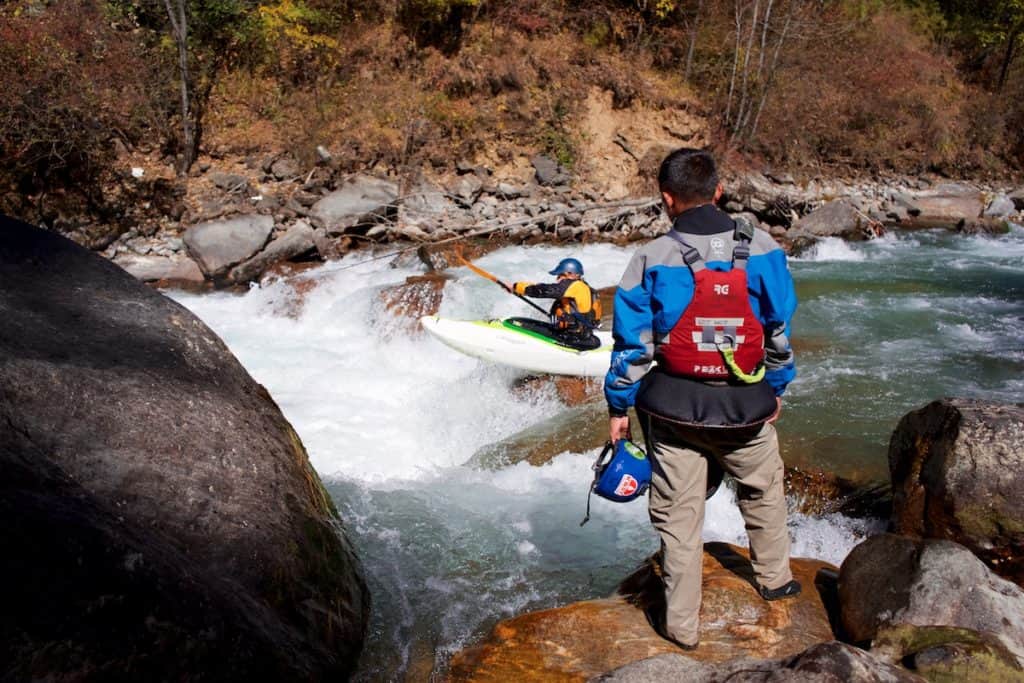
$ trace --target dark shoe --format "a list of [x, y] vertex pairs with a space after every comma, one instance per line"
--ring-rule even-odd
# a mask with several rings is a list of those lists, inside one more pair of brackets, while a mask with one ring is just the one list
[[791, 581], [775, 589], [769, 589], [758, 584], [758, 591], [761, 597], [767, 601], [772, 601], [795, 596], [801, 593], [801, 584], [795, 580]]
[[680, 648], [686, 651], [692, 651], [697, 649], [699, 642], [691, 644], [683, 643], [667, 635], [664, 610], [655, 609], [652, 605], [644, 609], [645, 616], [648, 622], [656, 633], [662, 638], [671, 642]]

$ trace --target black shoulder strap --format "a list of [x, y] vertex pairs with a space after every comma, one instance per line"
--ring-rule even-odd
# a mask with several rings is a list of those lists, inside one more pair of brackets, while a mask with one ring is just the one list
[[733, 251], [733, 267], [745, 270], [751, 251], [750, 245], [754, 237], [754, 227], [746, 218], [738, 217], [734, 219], [735, 226], [734, 237], [736, 244]]
[[683, 261], [691, 270], [694, 274], [704, 269], [705, 265], [699, 251], [685, 240], [682, 235], [673, 228], [667, 234], [681, 245], [681, 249]]

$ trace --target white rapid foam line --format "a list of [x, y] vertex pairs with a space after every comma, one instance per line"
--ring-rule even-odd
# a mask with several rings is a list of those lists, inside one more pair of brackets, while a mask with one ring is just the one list
[[[241, 294], [171, 294], [219, 332], [254, 377], [267, 386], [306, 444], [314, 467], [324, 476], [345, 478], [378, 488], [408, 485], [416, 480], [453, 477], [451, 469], [464, 463], [478, 448], [504, 438], [560, 409], [553, 397], [542, 395], [517, 397], [508, 391], [515, 372], [467, 358], [422, 335], [410, 337], [400, 331], [378, 300], [378, 291], [421, 271], [414, 268], [391, 268], [383, 261], [354, 268], [358, 255], [319, 268], [305, 275], [317, 281], [296, 318], [287, 316], [290, 286], [279, 282]], [[597, 288], [616, 284], [633, 250], [603, 244], [571, 247], [506, 248], [488, 255], [477, 262], [506, 280], [544, 281], [547, 271], [562, 258], [576, 255], [584, 261], [588, 281]], [[465, 318], [527, 314], [524, 304], [465, 269], [456, 269], [456, 278], [445, 285], [442, 314]], [[541, 483], [555, 477], [560, 489], [576, 491], [586, 487], [591, 456], [561, 457], [547, 467], [537, 468], [522, 464], [495, 475], [462, 471], [455, 478], [487, 478], [502, 488], [526, 487], [534, 495], [543, 495]], [[746, 541], [734, 504], [718, 503], [725, 491], [710, 503], [707, 525], [709, 540]], [[599, 503], [614, 515], [631, 514], [647, 520], [638, 507]]]

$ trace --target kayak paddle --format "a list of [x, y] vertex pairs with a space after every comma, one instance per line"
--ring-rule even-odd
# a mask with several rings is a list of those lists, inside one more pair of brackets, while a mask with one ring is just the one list
[[460, 249], [456, 249], [455, 253], [460, 262], [476, 274], [497, 284], [507, 291], [539, 311], [547, 317], [550, 317], [550, 313], [526, 297], [515, 292], [512, 287], [498, 278], [498, 277], [475, 265], [463, 257]]

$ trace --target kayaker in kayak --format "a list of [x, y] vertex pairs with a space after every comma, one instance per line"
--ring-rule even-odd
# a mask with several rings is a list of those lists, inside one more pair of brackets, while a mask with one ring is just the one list
[[601, 307], [597, 292], [583, 279], [583, 264], [575, 258], [565, 258], [548, 274], [557, 276], [557, 282], [536, 284], [525, 282], [513, 282], [513, 292], [521, 296], [556, 299], [550, 310], [552, 337], [561, 343], [583, 350], [598, 348], [602, 343], [592, 331], [600, 325]]

